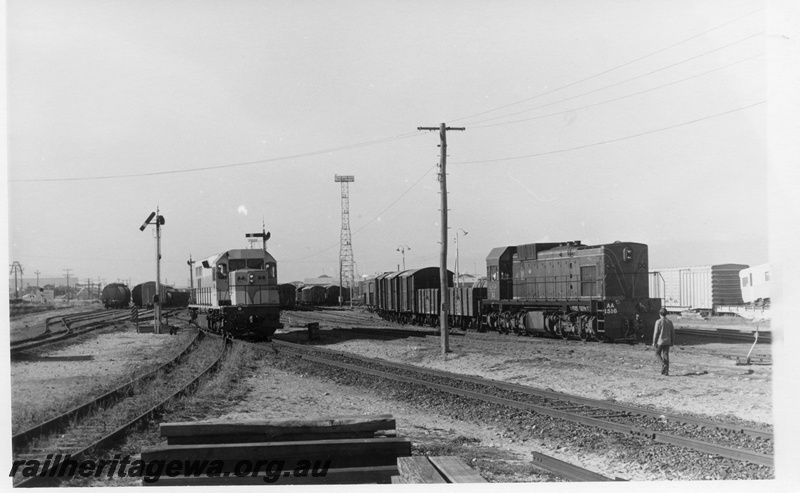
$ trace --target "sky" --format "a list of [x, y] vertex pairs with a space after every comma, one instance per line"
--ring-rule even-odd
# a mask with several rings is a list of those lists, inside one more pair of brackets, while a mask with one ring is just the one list
[[8, 255], [30, 274], [106, 282], [122, 279], [137, 283], [155, 279], [155, 227], [138, 228], [157, 207], [163, 217], [161, 279], [179, 287], [188, 285], [188, 259], [203, 259], [233, 248], [249, 248], [245, 234], [270, 230], [268, 249], [278, 261], [279, 283], [338, 273], [342, 215], [341, 186], [334, 175], [355, 175], [349, 186], [349, 225], [357, 275], [396, 270], [404, 255], [407, 269], [438, 265], [440, 248], [439, 134], [416, 129], [446, 124], [466, 130], [447, 132], [448, 267], [454, 269], [457, 231], [461, 272], [485, 274], [485, 258], [494, 246], [577, 240], [589, 245], [631, 240], [649, 245], [650, 268], [737, 263], [754, 265], [768, 261], [767, 201], [741, 199], [767, 196], [765, 4], [757, 1], [516, 1], [500, 2], [138, 1], [28, 0], [7, 2]]

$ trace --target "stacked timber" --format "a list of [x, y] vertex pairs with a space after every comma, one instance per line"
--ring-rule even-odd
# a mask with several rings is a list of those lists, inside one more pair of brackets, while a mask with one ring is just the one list
[[161, 436], [167, 438], [167, 444], [142, 450], [142, 460], [151, 471], [161, 470], [156, 481], [153, 473], [143, 478], [144, 485], [167, 486], [190, 485], [339, 484], [391, 483], [393, 476], [399, 476], [398, 457], [411, 456], [411, 441], [396, 437], [396, 420], [390, 415], [341, 416], [304, 420], [276, 420], [235, 422], [221, 421], [160, 424]]
[[398, 457], [398, 466], [400, 474], [392, 478], [392, 484], [424, 484], [447, 483], [487, 483], [474, 469], [467, 466], [459, 457], [447, 456], [428, 457], [424, 456], [412, 456], [410, 457]]

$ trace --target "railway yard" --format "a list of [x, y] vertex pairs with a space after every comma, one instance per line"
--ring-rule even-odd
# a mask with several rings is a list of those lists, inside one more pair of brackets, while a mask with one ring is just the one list
[[[90, 450], [97, 456], [128, 455], [138, 457], [143, 447], [160, 444], [158, 423], [221, 419], [230, 421], [353, 415], [392, 415], [397, 423], [397, 435], [411, 440], [413, 455], [456, 456], [488, 482], [548, 482], [569, 480], [540, 457], [566, 462], [607, 478], [637, 481], [690, 480], [751, 480], [775, 478], [771, 349], [765, 333], [754, 347], [751, 324], [725, 325], [720, 332], [707, 321], [677, 318], [678, 344], [673, 348], [671, 376], [659, 376], [653, 349], [642, 344], [614, 344], [473, 332], [453, 332], [450, 342], [452, 352], [443, 359], [434, 329], [393, 324], [358, 308], [282, 312], [283, 325], [271, 342], [230, 341], [198, 331], [184, 310], [169, 313], [178, 335], [142, 333], [118, 310], [57, 314], [74, 336], [26, 348], [24, 340], [42, 340], [44, 332], [59, 332], [51, 314], [34, 314], [11, 319], [12, 434], [15, 458], [26, 459], [59, 452], [76, 454]], [[73, 478], [67, 485], [133, 486], [141, 484], [141, 478]], [[320, 324], [314, 341], [307, 325]], [[102, 396], [102, 405], [80, 406]], [[96, 321], [104, 313], [106, 323]]]

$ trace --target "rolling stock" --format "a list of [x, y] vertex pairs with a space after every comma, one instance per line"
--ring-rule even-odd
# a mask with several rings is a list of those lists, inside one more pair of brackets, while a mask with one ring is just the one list
[[744, 264], [719, 264], [717, 265], [668, 268], [651, 270], [649, 274], [650, 278], [649, 290], [651, 298], [661, 298], [663, 306], [672, 312], [679, 312], [690, 311], [711, 315], [720, 313], [720, 307], [740, 306], [744, 303], [740, 286], [739, 272], [749, 267]]
[[770, 302], [771, 281], [770, 280], [770, 264], [761, 264], [755, 266], [743, 269], [739, 273], [740, 283], [742, 295], [742, 300], [744, 303], [756, 306], [769, 306]]
[[[660, 299], [649, 297], [647, 245], [625, 241], [592, 246], [573, 241], [564, 243], [542, 243], [497, 247], [487, 255], [487, 280], [470, 287], [452, 287], [453, 274], [448, 271], [448, 323], [452, 327], [557, 337], [631, 342], [650, 340], [661, 304]], [[386, 319], [402, 322], [438, 326], [442, 301], [439, 292], [439, 267], [430, 267], [423, 269], [382, 273], [364, 280], [361, 287], [364, 304]]]
[[[154, 305], [154, 300], [156, 293], [156, 283], [152, 281], [135, 285], [131, 293], [131, 299], [134, 305], [140, 308], [152, 308]], [[170, 286], [161, 284], [161, 292], [162, 298], [161, 306], [166, 308], [169, 307], [184, 307], [188, 306], [189, 298], [189, 294], [185, 292], [181, 292]]]
[[649, 297], [648, 276], [648, 254], [646, 245], [632, 242], [620, 242], [591, 246], [572, 241], [564, 243], [539, 243], [494, 248], [487, 258], [487, 297], [482, 307], [483, 322], [493, 329], [505, 332], [607, 341], [647, 341], [651, 337], [661, 304], [659, 299]]
[[233, 249], [204, 259], [195, 269], [195, 285], [192, 289], [190, 309], [194, 319], [199, 315], [205, 316], [208, 329], [237, 337], [268, 340], [281, 325], [280, 321], [281, 303], [278, 289], [276, 260], [266, 250], [252, 249]]
[[288, 284], [279, 284], [278, 287], [279, 297], [281, 309], [291, 309], [295, 308], [297, 301], [297, 289], [295, 285], [290, 283]]
[[126, 285], [119, 283], [111, 283], [104, 287], [101, 294], [101, 301], [105, 308], [126, 308], [129, 306], [131, 299], [131, 291]]

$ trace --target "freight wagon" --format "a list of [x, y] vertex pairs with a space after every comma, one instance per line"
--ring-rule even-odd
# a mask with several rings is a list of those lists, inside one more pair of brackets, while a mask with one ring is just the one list
[[127, 308], [131, 299], [131, 294], [130, 290], [126, 285], [119, 283], [112, 283], [105, 286], [102, 291], [101, 300], [105, 308]]
[[[154, 305], [154, 301], [156, 293], [156, 283], [152, 281], [135, 285], [131, 293], [132, 303], [138, 307], [152, 308]], [[160, 284], [161, 299], [161, 307], [172, 307], [187, 306], [189, 299], [189, 292], [182, 295], [171, 286]]]
[[[426, 315], [418, 311], [418, 290], [438, 288], [440, 284], [439, 267], [427, 267], [425, 268], [392, 272], [379, 275], [375, 278], [376, 292], [376, 299], [375, 308], [379, 315], [389, 320], [405, 323], [411, 323], [421, 315]], [[447, 275], [448, 286], [452, 286], [453, 280], [453, 273], [448, 270]]]
[[693, 311], [703, 314], [718, 314], [721, 306], [743, 305], [742, 292], [740, 285], [739, 272], [749, 266], [744, 264], [718, 264], [720, 265], [681, 267], [650, 270], [649, 279], [650, 298], [661, 298], [662, 305], [671, 312]]

